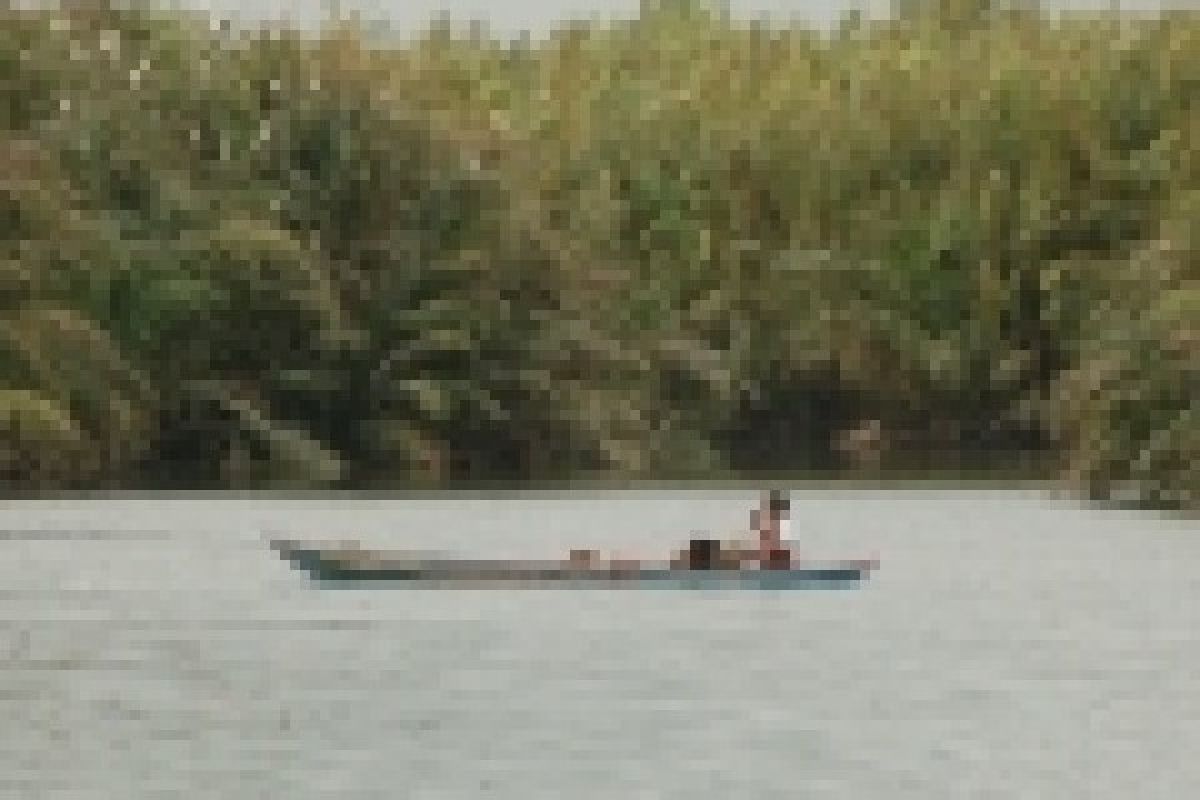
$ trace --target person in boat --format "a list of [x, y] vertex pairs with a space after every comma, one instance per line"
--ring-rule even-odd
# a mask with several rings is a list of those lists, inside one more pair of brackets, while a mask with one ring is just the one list
[[765, 523], [760, 526], [759, 547], [759, 557], [761, 568], [786, 569], [790, 567], [794, 556], [790, 540], [791, 529], [790, 520], [790, 500], [783, 490], [771, 490], [766, 497], [765, 516], [760, 510], [760, 518], [765, 519]]
[[[675, 552], [669, 563], [670, 568], [692, 570], [737, 570], [752, 566], [762, 569], [789, 569], [794, 558], [792, 549], [785, 541], [790, 529], [790, 503], [785, 492], [778, 490], [763, 492], [760, 507], [751, 514], [751, 527], [757, 534], [757, 541], [734, 542], [726, 546], [719, 540], [692, 536], [686, 549]], [[572, 550], [566, 564], [569, 568], [583, 570], [597, 569], [603, 565], [612, 573], [636, 572], [642, 565], [637, 559], [612, 557], [605, 565], [594, 551]]]
[[702, 537], [699, 533], [694, 533], [689, 540], [687, 547], [674, 551], [669, 563], [670, 569], [681, 570], [737, 569], [737, 564], [732, 559], [732, 553], [728, 548], [724, 548], [720, 540]]
[[791, 563], [793, 552], [788, 539], [790, 532], [790, 503], [786, 493], [780, 490], [763, 491], [760, 507], [751, 513], [751, 528], [756, 535], [756, 541], [745, 541], [734, 544], [731, 548], [740, 564], [752, 564], [761, 568], [786, 569]]
[[687, 554], [687, 568], [691, 570], [708, 570], [717, 569], [722, 566], [722, 552], [721, 543], [718, 539], [692, 538], [689, 543]]

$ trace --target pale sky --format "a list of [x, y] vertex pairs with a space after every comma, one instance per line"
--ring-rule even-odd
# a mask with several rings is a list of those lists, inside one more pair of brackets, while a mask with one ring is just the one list
[[[534, 37], [546, 34], [562, 21], [597, 16], [603, 19], [635, 17], [640, 0], [447, 0], [340, 0], [343, 11], [358, 10], [365, 21], [383, 21], [398, 33], [408, 35], [425, 29], [431, 20], [442, 14], [459, 21], [487, 20], [492, 33], [508, 37], [528, 29]], [[890, 4], [888, 0], [726, 0], [732, 16], [749, 19], [765, 16], [782, 21], [794, 16], [825, 26], [836, 20], [843, 11], [856, 8], [866, 11], [869, 16], [885, 16]], [[330, 0], [160, 0], [164, 4], [211, 11], [219, 16], [249, 22], [266, 19], [279, 19], [282, 15], [306, 27], [318, 24], [327, 16]], [[1118, 0], [1122, 9], [1141, 11], [1169, 8], [1195, 7], [1200, 0]], [[1104, 9], [1114, 5], [1113, 0], [1044, 0], [1043, 7], [1059, 9]]]

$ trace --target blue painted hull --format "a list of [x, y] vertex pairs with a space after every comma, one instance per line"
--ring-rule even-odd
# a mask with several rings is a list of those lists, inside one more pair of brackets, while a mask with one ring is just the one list
[[615, 589], [757, 589], [774, 590], [854, 588], [868, 577], [874, 565], [866, 561], [823, 564], [813, 563], [787, 569], [753, 570], [686, 570], [658, 566], [624, 570], [589, 570], [566, 566], [559, 562], [521, 562], [506, 560], [421, 559], [316, 547], [308, 547], [277, 542], [272, 545], [294, 568], [308, 573], [319, 585], [329, 588], [592, 588]]

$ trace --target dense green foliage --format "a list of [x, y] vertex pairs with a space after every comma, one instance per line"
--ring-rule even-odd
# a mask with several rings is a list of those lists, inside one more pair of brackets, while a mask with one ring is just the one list
[[0, 10], [0, 479], [9, 487], [390, 486], [471, 479], [541, 479], [583, 475], [706, 476], [758, 470], [971, 468], [999, 464], [1051, 469], [1094, 494], [1193, 508], [1200, 504], [1200, 240], [1200, 14], [1174, 11], [1138, 21], [1108, 13], [1063, 17], [976, 0], [899, 4], [892, 20], [847, 19], [833, 33], [739, 23], [697, 2], [648, 3], [635, 22], [567, 25], [544, 40], [511, 43], [435, 29], [419, 41], [382, 43], [343, 23], [314, 36], [282, 29], [238, 33], [201, 17], [76, 4], [62, 10]]

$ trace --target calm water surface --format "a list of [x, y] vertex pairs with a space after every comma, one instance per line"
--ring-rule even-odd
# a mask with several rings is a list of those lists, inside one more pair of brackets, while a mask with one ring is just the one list
[[839, 592], [321, 591], [272, 557], [263, 536], [359, 539], [367, 544], [537, 556], [588, 545], [654, 556], [698, 529], [730, 532], [745, 523], [755, 496], [747, 491], [633, 491], [395, 500], [221, 498], [13, 502], [0, 509], [0, 797], [556, 798], [833, 797], [1192, 797], [1200, 748], [1200, 523], [1085, 509], [1031, 492], [962, 490], [795, 490], [796, 532], [813, 558], [879, 556], [882, 570], [860, 590]]

